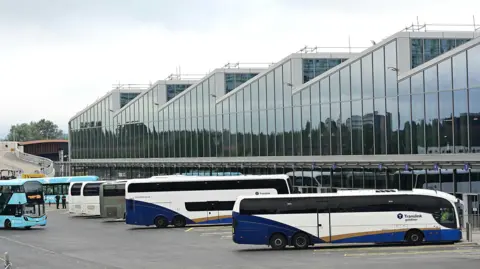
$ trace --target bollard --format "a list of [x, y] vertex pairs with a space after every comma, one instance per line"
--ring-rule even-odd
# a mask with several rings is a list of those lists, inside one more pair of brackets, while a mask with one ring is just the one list
[[466, 224], [466, 236], [467, 242], [471, 242], [472, 241], [471, 234], [472, 236], [471, 231], [472, 233], [471, 229], [471, 225], [468, 221]]

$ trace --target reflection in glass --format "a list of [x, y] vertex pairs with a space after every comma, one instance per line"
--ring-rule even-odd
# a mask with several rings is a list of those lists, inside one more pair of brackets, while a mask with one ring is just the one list
[[341, 131], [342, 151], [342, 155], [351, 155], [352, 151], [351, 150], [351, 124], [350, 126], [351, 120], [351, 113], [350, 102], [342, 102], [341, 105], [341, 110], [342, 108], [341, 115], [342, 119], [341, 120]]
[[330, 76], [330, 86], [331, 102], [336, 102], [340, 100], [340, 87], [339, 82], [340, 84], [339, 77], [339, 72], [337, 72]]
[[320, 105], [312, 105], [311, 108], [311, 122], [312, 132], [311, 130], [312, 155], [316, 156], [320, 155], [321, 150], [320, 149], [320, 140], [321, 122]]
[[340, 134], [341, 126], [340, 103], [332, 103], [330, 107], [331, 107], [331, 134], [330, 132], [331, 137], [331, 141], [332, 155], [341, 155], [341, 132]]
[[397, 94], [397, 76], [398, 71], [391, 69], [393, 68], [397, 68], [397, 60], [396, 45], [396, 41], [394, 41], [385, 46], [385, 68], [386, 95], [389, 96], [396, 96]]
[[439, 106], [440, 116], [440, 141], [441, 153], [453, 153], [453, 135], [452, 131], [453, 127], [453, 122], [452, 113], [453, 109], [452, 104], [452, 94], [451, 90], [446, 92], [439, 92], [439, 100], [440, 108]]
[[302, 146], [301, 135], [302, 127], [301, 112], [301, 107], [294, 107], [293, 110], [293, 147], [294, 155], [296, 156], [300, 156], [301, 154]]
[[372, 98], [373, 96], [373, 87], [372, 74], [373, 70], [372, 61], [372, 55], [370, 54], [362, 58], [362, 80], [363, 94], [363, 98]]
[[425, 154], [425, 146], [424, 139], [425, 127], [424, 104], [424, 94], [411, 95], [412, 107], [412, 144], [413, 154]]
[[347, 101], [351, 100], [350, 93], [350, 71], [348, 66], [347, 66], [340, 71], [341, 87], [341, 101]]
[[475, 153], [480, 153], [480, 134], [480, 119], [480, 102], [477, 100], [480, 100], [480, 87], [475, 89], [470, 89], [469, 94], [469, 122], [470, 152]]
[[373, 116], [374, 128], [375, 154], [386, 154], [386, 123], [391, 119], [389, 118], [387, 119], [385, 104], [385, 98], [375, 98], [374, 101], [375, 111]]
[[331, 143], [330, 138], [331, 140], [330, 133], [331, 131], [330, 104], [326, 103], [320, 105], [321, 111], [322, 126], [321, 129], [321, 154], [324, 155], [331, 155]]
[[362, 121], [363, 125], [363, 138], [364, 146], [363, 153], [366, 155], [373, 155], [374, 153], [374, 129], [373, 131], [374, 125], [374, 107], [373, 100], [371, 99], [366, 99], [364, 100], [363, 101], [363, 117]]
[[360, 59], [352, 64], [351, 65], [351, 71], [350, 69], [351, 75], [351, 98], [352, 100], [356, 100], [361, 99], [361, 93], [362, 95], [361, 86], [361, 76]]
[[397, 97], [388, 97], [386, 100], [386, 118], [387, 116], [386, 125], [386, 130], [387, 148], [388, 154], [398, 154], [398, 145], [399, 125], [399, 121], [398, 104]]
[[411, 77], [411, 94], [423, 93], [424, 92], [423, 85], [423, 72], [420, 72]]
[[352, 101], [352, 109], [351, 114], [352, 114], [351, 118], [346, 120], [347, 122], [347, 126], [351, 126], [352, 146], [352, 151], [353, 155], [358, 155], [362, 154], [363, 150], [363, 131], [362, 114], [363, 116], [362, 107], [362, 103], [361, 99], [356, 101]]
[[463, 153], [468, 152], [468, 107], [467, 90], [458, 90], [453, 92], [454, 96], [454, 118], [453, 116], [454, 124], [455, 151], [457, 153]]
[[283, 127], [284, 120], [283, 109], [276, 109], [275, 112], [275, 117], [276, 125], [275, 123], [276, 133], [273, 134], [276, 135], [276, 156], [283, 156], [285, 155], [284, 146], [284, 125]]
[[438, 108], [438, 93], [429, 93], [425, 95], [425, 117], [426, 149], [426, 154], [434, 154], [439, 153], [438, 132], [439, 125]]
[[285, 128], [285, 135], [284, 139], [285, 147], [285, 156], [292, 156], [293, 154], [293, 143], [292, 145], [293, 139], [293, 131], [292, 118], [293, 114], [292, 109], [291, 107], [288, 107], [284, 108], [284, 116], [285, 122], [284, 120]]
[[[307, 156], [311, 155], [311, 123], [310, 110], [310, 106], [308, 105], [304, 105], [306, 106], [302, 106], [302, 154], [303, 156]], [[310, 92], [308, 91], [304, 91], [308, 93]], [[302, 92], [302, 98], [304, 94]]]
[[267, 113], [267, 128], [268, 128], [266, 133], [268, 144], [268, 156], [275, 156], [276, 154], [276, 143], [275, 139], [276, 134], [275, 123], [276, 123], [275, 116], [275, 110], [268, 110]]
[[412, 128], [411, 117], [410, 96], [398, 96], [399, 119], [400, 127], [399, 136], [399, 140], [400, 154], [411, 154], [411, 126]]

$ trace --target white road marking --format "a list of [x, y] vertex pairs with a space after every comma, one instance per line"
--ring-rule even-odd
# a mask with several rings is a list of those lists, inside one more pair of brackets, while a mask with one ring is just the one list
[[211, 232], [209, 233], [201, 233], [201, 236], [215, 235], [230, 234], [232, 233], [230, 232]]
[[1, 236], [0, 235], [0, 239], [1, 239], [15, 243], [21, 245], [29, 247], [35, 249], [52, 254], [56, 254], [56, 252], [40, 247], [29, 244], [22, 242], [9, 238]]

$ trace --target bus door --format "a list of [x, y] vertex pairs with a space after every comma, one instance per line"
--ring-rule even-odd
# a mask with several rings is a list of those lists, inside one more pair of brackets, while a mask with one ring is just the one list
[[219, 221], [218, 201], [207, 201], [208, 206], [207, 217], [207, 222], [210, 223], [218, 223]]
[[318, 230], [317, 234], [318, 238], [319, 238], [325, 242], [331, 242], [331, 227], [330, 212], [327, 201], [326, 200], [322, 200], [317, 202], [317, 224]]

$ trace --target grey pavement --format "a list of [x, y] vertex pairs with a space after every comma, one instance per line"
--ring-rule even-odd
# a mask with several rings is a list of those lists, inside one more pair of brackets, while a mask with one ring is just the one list
[[342, 248], [336, 247], [317, 247], [305, 250], [294, 250], [274, 251], [265, 246], [254, 246], [236, 245], [231, 240], [231, 227], [197, 227], [181, 229], [170, 228], [166, 229], [147, 228], [130, 226], [120, 222], [107, 222], [98, 218], [69, 217], [64, 210], [49, 210], [47, 227], [28, 230], [0, 230], [0, 254], [8, 250], [15, 269], [22, 268], [47, 268], [51, 269], [62, 268], [74, 269], [79, 268], [183, 268], [193, 269], [200, 268], [326, 268], [345, 269], [354, 266], [358, 269], [364, 269], [379, 266], [391, 269], [417, 268], [428, 269], [477, 268], [480, 261], [480, 247], [471, 244], [407, 247], [400, 246], [380, 247], [375, 246]]

